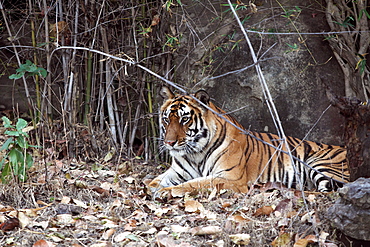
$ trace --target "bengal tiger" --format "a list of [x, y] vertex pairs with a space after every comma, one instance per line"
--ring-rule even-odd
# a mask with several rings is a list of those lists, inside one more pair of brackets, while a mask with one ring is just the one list
[[305, 189], [315, 189], [323, 192], [330, 191], [349, 181], [349, 173], [345, 147], [335, 146], [303, 140], [292, 137], [286, 138], [291, 154], [278, 135], [248, 131], [231, 116], [211, 102], [208, 93], [203, 90], [197, 91], [193, 96], [180, 94], [176, 96], [168, 87], [162, 87], [160, 95], [166, 99], [160, 110], [160, 123], [163, 145], [169, 152], [172, 157], [171, 167], [164, 173], [155, 178], [149, 185], [150, 189], [157, 195], [161, 196], [165, 191], [172, 191], [173, 194], [178, 195], [197, 189], [215, 187], [229, 189], [243, 193], [247, 192], [250, 185], [257, 183], [278, 182], [290, 188], [300, 188], [303, 183]]

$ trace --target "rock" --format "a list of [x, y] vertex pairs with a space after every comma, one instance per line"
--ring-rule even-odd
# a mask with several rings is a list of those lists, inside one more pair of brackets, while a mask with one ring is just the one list
[[370, 241], [370, 178], [359, 178], [359, 179], [351, 183], [346, 184], [340, 189], [338, 191], [341, 197], [336, 201], [334, 205], [329, 208], [327, 212], [327, 218], [332, 222], [333, 226], [341, 231], [346, 235], [356, 239]]

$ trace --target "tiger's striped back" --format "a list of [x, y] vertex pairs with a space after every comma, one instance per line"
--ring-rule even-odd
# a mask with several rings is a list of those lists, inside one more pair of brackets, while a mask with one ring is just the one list
[[[335, 146], [303, 140], [292, 137], [287, 137], [287, 142], [291, 155], [277, 135], [266, 133], [251, 132], [247, 137], [252, 147], [248, 150], [249, 162], [251, 166], [251, 161], [255, 159], [254, 153], [260, 153], [265, 155], [255, 157], [262, 159], [257, 162], [256, 170], [260, 172], [260, 176], [254, 180], [260, 183], [273, 182], [280, 182], [289, 187], [295, 188], [299, 188], [299, 178], [306, 189], [316, 189], [319, 191], [330, 191], [349, 181], [349, 174], [346, 156], [346, 148], [339, 146]], [[268, 145], [268, 143], [280, 148], [283, 152]]]
[[202, 90], [195, 93], [193, 97], [188, 95], [175, 95], [167, 88], [163, 88], [161, 93], [167, 101], [161, 106], [160, 125], [162, 131], [163, 147], [167, 149], [172, 157], [172, 163], [171, 168], [153, 180], [149, 185], [152, 191], [159, 193], [168, 190], [183, 192], [199, 188], [216, 186], [242, 192], [248, 191], [248, 186], [254, 183], [280, 182], [289, 187], [298, 188], [302, 185], [307, 189], [316, 189], [320, 191], [331, 191], [341, 184], [349, 181], [349, 174], [345, 148], [340, 146], [333, 146], [299, 139], [290, 136], [286, 139], [288, 146], [275, 134], [252, 132], [245, 130], [235, 119], [213, 104], [206, 92]]

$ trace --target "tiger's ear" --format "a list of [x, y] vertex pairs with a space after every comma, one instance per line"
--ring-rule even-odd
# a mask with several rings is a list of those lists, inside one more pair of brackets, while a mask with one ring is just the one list
[[210, 97], [209, 97], [208, 93], [204, 90], [200, 90], [198, 91], [193, 95], [203, 103], [207, 105], [209, 104]]
[[161, 97], [167, 100], [167, 99], [171, 99], [175, 97], [174, 93], [167, 87], [165, 86], [163, 86], [160, 91], [160, 93]]

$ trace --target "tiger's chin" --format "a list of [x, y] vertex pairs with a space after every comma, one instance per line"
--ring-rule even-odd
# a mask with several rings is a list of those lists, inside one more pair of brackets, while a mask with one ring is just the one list
[[169, 146], [165, 145], [166, 150], [168, 151], [170, 155], [174, 157], [196, 154], [202, 152], [202, 151], [204, 148], [204, 147], [197, 145], [191, 145], [173, 146]]
[[184, 156], [188, 153], [183, 149], [178, 149], [180, 150], [173, 149], [171, 150], [169, 150], [169, 152], [172, 157], [180, 156]]

